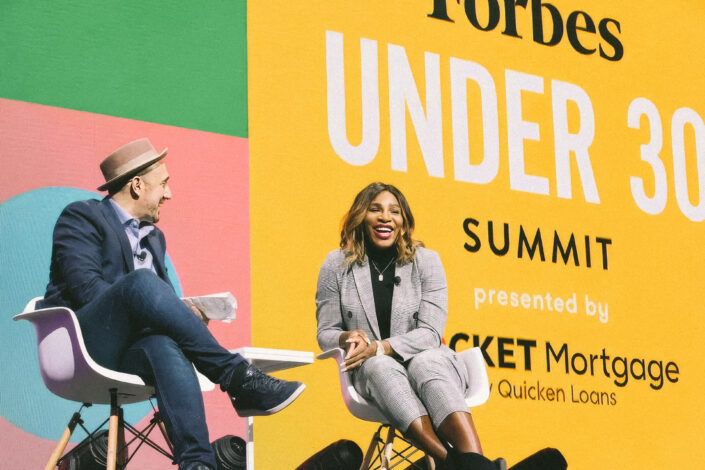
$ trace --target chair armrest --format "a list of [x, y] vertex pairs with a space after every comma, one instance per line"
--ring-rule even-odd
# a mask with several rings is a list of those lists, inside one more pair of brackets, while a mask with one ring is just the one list
[[37, 310], [35, 308], [37, 302], [43, 299], [43, 297], [35, 297], [29, 301], [21, 313], [14, 316], [13, 321], [26, 320], [33, 321], [38, 318], [43, 318], [48, 316], [52, 316], [57, 314], [64, 315], [71, 310], [66, 307], [48, 307]]
[[345, 353], [342, 348], [333, 348], [322, 353], [317, 356], [317, 359], [321, 360], [323, 359], [334, 358], [339, 364], [344, 362]]
[[22, 313], [18, 314], [13, 317], [13, 321], [27, 320], [31, 322], [46, 321], [47, 319], [58, 318], [70, 318], [72, 314], [71, 310], [65, 307], [49, 307], [39, 310], [29, 310], [25, 309]]
[[36, 308], [36, 303], [44, 299], [41, 296], [40, 297], [36, 297], [31, 299], [27, 304], [24, 309], [22, 313], [33, 312]]

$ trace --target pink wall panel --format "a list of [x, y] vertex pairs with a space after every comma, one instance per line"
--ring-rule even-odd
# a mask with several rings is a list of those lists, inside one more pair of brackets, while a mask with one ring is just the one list
[[[24, 192], [48, 186], [62, 186], [94, 191], [103, 181], [98, 165], [103, 158], [120, 145], [141, 137], [148, 137], [157, 149], [170, 148], [166, 158], [173, 198], [163, 206], [159, 225], [166, 235], [167, 249], [185, 295], [197, 295], [225, 291], [232, 291], [238, 301], [237, 319], [231, 324], [212, 322], [211, 329], [224, 347], [234, 348], [250, 344], [250, 292], [248, 139], [9, 100], [0, 99], [0, 203]], [[0, 450], [0, 459], [5, 463], [22, 455], [22, 465], [10, 468], [39, 468], [45, 463], [51, 443], [30, 435], [0, 418], [0, 433], [3, 443]], [[217, 389], [205, 394], [207, 417], [212, 440], [224, 434], [244, 435], [244, 421], [237, 418], [226, 395]], [[136, 462], [137, 468], [165, 468], [164, 458], [149, 450]]]

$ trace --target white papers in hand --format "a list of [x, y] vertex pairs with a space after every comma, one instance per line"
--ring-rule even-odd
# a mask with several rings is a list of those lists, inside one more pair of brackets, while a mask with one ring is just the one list
[[236, 316], [237, 302], [231, 292], [224, 292], [209, 295], [194, 297], [184, 297], [183, 300], [192, 302], [209, 320], [215, 320], [230, 323]]

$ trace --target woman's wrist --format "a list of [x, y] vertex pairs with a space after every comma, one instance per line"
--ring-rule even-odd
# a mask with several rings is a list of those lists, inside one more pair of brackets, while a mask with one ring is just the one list
[[339, 335], [338, 343], [340, 348], [345, 348], [346, 342], [349, 335], [349, 332], [345, 331]]

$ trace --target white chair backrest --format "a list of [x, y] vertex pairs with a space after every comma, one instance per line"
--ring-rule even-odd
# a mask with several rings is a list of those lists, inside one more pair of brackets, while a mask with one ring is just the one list
[[[109, 396], [106, 391], [110, 388], [117, 388], [120, 404], [126, 404], [145, 400], [154, 394], [154, 388], [146, 385], [139, 376], [108, 369], [96, 363], [89, 354], [85, 346], [79, 323], [75, 314], [70, 308], [58, 307], [35, 310], [36, 304], [43, 297], [36, 297], [29, 302], [22, 313], [15, 316], [14, 320], [28, 320], [33, 324], [37, 338], [39, 366], [42, 378], [48, 389], [57, 395], [70, 400], [94, 403], [109, 403]], [[200, 386], [202, 391], [211, 391], [216, 386], [196, 370]]]
[[81, 350], [79, 337], [80, 331], [75, 316], [71, 310], [66, 308], [47, 309], [36, 311], [30, 310], [36, 303], [37, 299], [33, 299], [25, 309], [24, 317], [33, 323], [37, 335], [38, 359], [42, 377], [47, 387], [55, 393], [61, 395], [64, 385], [72, 382], [78, 370], [90, 368]]
[[102, 367], [91, 358], [85, 347], [77, 319], [73, 311], [64, 307], [57, 307], [34, 310], [41, 297], [30, 300], [23, 313], [14, 316], [14, 321], [27, 320], [32, 323], [36, 332], [40, 373], [45, 384], [50, 391], [59, 396], [70, 400], [98, 404], [109, 403], [108, 388], [118, 388], [119, 402], [123, 404], [145, 400], [154, 393], [153, 387], [146, 386], [139, 376], [115, 371]]
[[485, 361], [480, 347], [474, 347], [458, 353], [458, 356], [464, 363], [469, 375], [469, 388], [466, 394], [466, 403], [469, 409], [483, 404], [489, 399], [490, 391], [488, 375]]

